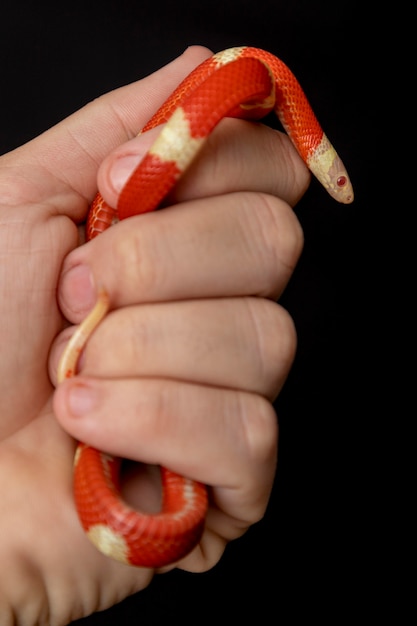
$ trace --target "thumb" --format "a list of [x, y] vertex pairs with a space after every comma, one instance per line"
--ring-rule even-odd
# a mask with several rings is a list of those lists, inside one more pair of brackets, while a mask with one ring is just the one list
[[[176, 59], [156, 72], [141, 80], [108, 93], [98, 98], [38, 137], [18, 149], [20, 165], [40, 167], [53, 175], [55, 181], [59, 181], [90, 202], [97, 191], [97, 171], [100, 164], [107, 155], [118, 146], [135, 136], [180, 82], [184, 78], [200, 63], [212, 54], [208, 49], [198, 46], [192, 46]], [[70, 216], [79, 220], [79, 214], [75, 215]]]

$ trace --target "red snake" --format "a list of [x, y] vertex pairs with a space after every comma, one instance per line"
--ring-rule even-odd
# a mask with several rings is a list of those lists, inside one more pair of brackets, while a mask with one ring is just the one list
[[[294, 145], [310, 170], [334, 198], [343, 203], [353, 202], [353, 191], [346, 169], [321, 128], [296, 78], [283, 62], [268, 52], [252, 47], [230, 48], [216, 54], [197, 67], [178, 87], [145, 126], [143, 132], [166, 122], [157, 139], [123, 188], [116, 209], [108, 206], [98, 193], [91, 206], [87, 221], [87, 239], [91, 239], [117, 221], [156, 208], [191, 162], [214, 127], [225, 116], [259, 120], [273, 109]], [[133, 509], [121, 499], [119, 491], [120, 460], [79, 442], [74, 460], [74, 492], [76, 506], [81, 523], [89, 538], [101, 552], [124, 563], [146, 567], [159, 567], [178, 561], [196, 546], [203, 532], [208, 503], [206, 486], [187, 478], [182, 477], [165, 468], [161, 468], [162, 500], [161, 511], [156, 514], [145, 514]], [[74, 333], [60, 360], [58, 371], [58, 382], [75, 375], [78, 357], [91, 333], [107, 312], [109, 304], [106, 292], [100, 289], [96, 306]]]

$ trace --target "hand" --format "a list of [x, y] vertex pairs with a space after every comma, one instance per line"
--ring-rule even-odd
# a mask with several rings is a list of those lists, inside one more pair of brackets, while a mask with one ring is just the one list
[[[0, 486], [3, 513], [0, 518], [0, 611], [6, 622], [63, 624], [109, 606], [148, 585], [154, 571], [124, 566], [101, 555], [89, 542], [78, 523], [72, 496], [72, 461], [76, 438], [121, 457], [166, 466], [210, 486], [211, 504], [201, 544], [176, 566], [193, 571], [203, 571], [216, 564], [227, 544], [263, 516], [275, 473], [277, 446], [277, 420], [271, 404], [285, 381], [294, 355], [296, 339], [291, 317], [274, 301], [284, 291], [302, 248], [302, 232], [291, 208], [307, 188], [310, 175], [284, 136], [261, 125], [225, 119], [171, 196], [169, 208], [122, 222], [81, 247], [83, 222], [98, 181], [102, 196], [113, 205], [122, 185], [149, 142], [151, 135], [129, 141], [185, 75], [210, 52], [193, 47], [171, 64], [142, 81], [103, 96], [35, 140], [0, 158], [1, 215], [0, 246], [4, 260], [1, 265], [0, 448]], [[98, 283], [109, 292], [113, 309], [91, 338], [81, 360], [79, 376], [65, 382], [54, 392], [56, 365], [73, 325], [81, 321], [93, 304]], [[154, 507], [158, 493], [151, 475], [133, 474], [123, 487], [126, 497], [144, 507]]]

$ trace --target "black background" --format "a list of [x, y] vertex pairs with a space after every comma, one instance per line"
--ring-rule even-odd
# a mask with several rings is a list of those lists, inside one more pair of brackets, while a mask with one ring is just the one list
[[348, 207], [334, 203], [315, 181], [295, 210], [304, 228], [306, 242], [302, 258], [282, 301], [296, 321], [299, 345], [295, 364], [276, 405], [280, 428], [280, 456], [275, 486], [266, 516], [241, 539], [229, 545], [221, 562], [212, 571], [196, 576], [178, 571], [156, 578], [149, 588], [109, 610], [73, 624], [79, 626], [181, 623], [185, 625], [221, 618], [225, 622], [281, 620], [293, 624], [302, 613], [321, 620], [355, 612], [355, 604], [366, 592], [367, 551], [357, 549], [368, 533], [363, 515], [365, 477], [361, 473], [367, 415], [361, 409], [360, 380], [367, 357], [361, 337], [366, 315], [363, 293], [367, 280], [368, 217], [372, 209], [367, 188], [369, 151], [367, 130], [375, 105], [371, 84], [373, 51], [366, 44], [368, 30], [358, 2], [335, 3], [322, 0], [240, 0], [236, 2], [200, 0], [194, 3], [119, 0], [112, 2], [12, 2], [2, 1], [0, 29], [0, 154], [32, 138], [104, 92], [142, 77], [179, 55], [189, 44], [203, 44], [216, 51], [236, 45], [251, 45], [268, 49], [287, 63], [299, 79], [326, 131], [348, 168], [355, 187], [356, 201]]

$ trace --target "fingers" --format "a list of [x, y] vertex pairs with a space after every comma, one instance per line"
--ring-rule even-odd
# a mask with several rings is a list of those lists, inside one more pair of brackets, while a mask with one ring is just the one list
[[65, 260], [59, 292], [59, 302], [64, 315], [73, 322], [79, 322], [94, 303], [98, 285], [104, 286], [108, 292], [113, 308], [138, 303], [216, 297], [260, 295], [276, 299], [287, 284], [302, 249], [302, 232], [296, 217], [286, 203], [272, 196], [256, 193], [233, 193], [224, 196], [184, 203], [158, 212], [131, 218], [120, 223], [86, 245], [75, 250]]
[[[277, 196], [294, 206], [306, 190], [310, 179], [308, 170], [287, 136], [266, 126], [240, 120], [224, 119], [209, 137], [201, 152], [177, 184], [167, 199], [170, 203], [246, 190], [259, 191]], [[117, 206], [118, 195], [132, 172], [152, 145], [160, 132], [160, 128], [155, 128], [119, 147], [104, 160], [100, 168], [98, 178], [99, 188], [101, 193], [110, 206]]]
[[257, 520], [265, 507], [275, 468], [277, 437], [276, 417], [271, 404], [260, 396], [243, 392], [157, 379], [126, 379], [115, 381], [101, 380], [82, 376], [67, 381], [59, 387], [54, 398], [54, 407], [64, 428], [75, 437], [113, 454], [152, 464], [163, 465], [177, 472], [216, 487], [216, 493], [227, 514], [242, 520]]
[[[258, 298], [225, 298], [220, 300], [203, 300], [147, 305], [118, 309], [104, 319], [87, 343], [80, 368], [81, 375], [110, 379], [135, 378], [158, 378], [191, 382], [197, 384], [223, 388], [242, 389], [273, 399], [283, 385], [294, 356], [296, 342], [293, 322], [286, 311], [271, 301]], [[51, 376], [55, 383], [57, 364], [62, 350], [61, 341], [56, 347], [51, 362]], [[117, 350], [107, 348], [117, 344]], [[61, 340], [67, 341], [66, 333]]]

